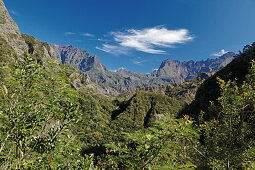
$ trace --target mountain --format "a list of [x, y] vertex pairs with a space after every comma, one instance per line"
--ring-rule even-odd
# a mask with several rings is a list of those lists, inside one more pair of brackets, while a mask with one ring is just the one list
[[106, 68], [102, 65], [101, 65], [97, 56], [93, 56], [87, 52], [78, 48], [74, 47], [70, 45], [64, 45], [62, 46], [58, 45], [50, 44], [50, 48], [51, 47], [55, 50], [57, 54], [57, 58], [59, 58], [62, 64], [66, 64], [76, 69], [77, 70], [84, 72], [88, 71], [93, 70], [101, 72], [105, 72], [106, 70]]
[[141, 88], [145, 88], [155, 86], [159, 86], [171, 83], [181, 83], [185, 81], [193, 78], [199, 75], [204, 72], [208, 72], [215, 71], [224, 66], [228, 64], [233, 59], [235, 55], [233, 52], [229, 52], [218, 58], [214, 59], [210, 59], [199, 61], [190, 61], [182, 62], [175, 60], [170, 60], [170, 59], [163, 61], [158, 70], [155, 71], [150, 74], [144, 74], [132, 72], [125, 69], [120, 69], [115, 72], [111, 72], [103, 65], [99, 62], [99, 57], [92, 55], [88, 52], [79, 48], [68, 45], [60, 45], [50, 44], [36, 40], [34, 37], [24, 34], [23, 33], [22, 37], [28, 47], [28, 53], [33, 55], [39, 60], [47, 60], [56, 59], [57, 63], [65, 64], [70, 66], [77, 70], [87, 74], [90, 80], [91, 81], [99, 85], [98, 88], [102, 93], [115, 96], [121, 93], [129, 92], [133, 92]]
[[183, 109], [179, 116], [188, 115], [192, 117], [197, 120], [202, 115], [200, 114], [205, 112], [204, 119], [207, 120], [214, 118], [217, 115], [213, 115], [207, 112], [209, 107], [211, 104], [211, 102], [218, 103], [218, 97], [219, 99], [221, 93], [220, 86], [218, 82], [218, 78], [219, 78], [225, 81], [236, 81], [238, 85], [242, 84], [245, 80], [250, 70], [252, 61], [255, 60], [255, 43], [251, 44], [253, 45], [249, 45], [245, 46], [242, 53], [235, 57], [235, 59], [226, 66], [218, 71], [214, 75], [210, 77], [205, 81], [204, 81], [198, 89], [195, 98], [190, 105], [189, 105]]
[[222, 67], [226, 66], [229, 62], [231, 62], [234, 57], [236, 54], [232, 52], [229, 52], [216, 59], [210, 59], [199, 61], [193, 61], [193, 60], [181, 62], [176, 60], [166, 59], [168, 60], [163, 61], [158, 70], [154, 71], [152, 74], [153, 77], [164, 77], [168, 79], [171, 79], [172, 82], [179, 83], [197, 76], [202, 73], [205, 72], [209, 72], [218, 70]]
[[[255, 61], [250, 69], [251, 63], [255, 58], [255, 43], [244, 48], [243, 53], [236, 57], [227, 66], [220, 68], [231, 60], [233, 54], [223, 56], [218, 59], [209, 59], [205, 61], [197, 61], [181, 62], [170, 60], [164, 61], [159, 69], [151, 74], [139, 74], [122, 69], [115, 72], [108, 71], [99, 61], [98, 57], [91, 55], [85, 51], [71, 46], [58, 46], [39, 41], [28, 35], [20, 35], [18, 31], [16, 36], [9, 34], [13, 30], [4, 30], [14, 25], [10, 17], [5, 24], [1, 25], [3, 35], [0, 35], [0, 128], [0, 169], [44, 169], [205, 169], [254, 169], [255, 130]], [[210, 71], [216, 69], [220, 70], [201, 74], [197, 77], [182, 83], [176, 83], [146, 88], [114, 97], [100, 94], [102, 92], [107, 93], [132, 90], [138, 87], [170, 82], [180, 82], [204, 71]], [[184, 118], [176, 119], [176, 115], [192, 100], [194, 101], [181, 112], [187, 114]], [[101, 86], [91, 82], [89, 77], [102, 84]], [[218, 78], [223, 79], [219, 88]], [[230, 80], [236, 83], [225, 83]], [[205, 118], [195, 122], [199, 118]], [[97, 91], [100, 87], [102, 91]]]
[[18, 56], [19, 55], [20, 55], [27, 51], [27, 46], [25, 42], [20, 33], [19, 29], [17, 25], [10, 16], [2, 0], [0, 0], [0, 37], [7, 42], [7, 44], [11, 46]]
[[175, 60], [170, 60], [170, 59], [163, 61], [158, 70], [155, 71], [150, 74], [142, 74], [133, 72], [123, 69], [113, 72], [109, 71], [106, 67], [101, 64], [98, 57], [94, 56], [87, 52], [81, 49], [72, 46], [68, 46], [50, 45], [57, 53], [57, 58], [61, 59], [61, 63], [69, 65], [79, 71], [86, 72], [84, 73], [88, 74], [92, 82], [96, 83], [102, 86], [106, 94], [113, 95], [117, 95], [121, 93], [134, 91], [140, 88], [144, 88], [154, 86], [158, 86], [170, 83], [180, 83], [193, 78], [199, 75], [204, 72], [208, 72], [215, 71], [224, 66], [228, 64], [233, 59], [235, 55], [233, 52], [229, 52], [218, 58], [214, 59], [210, 59], [199, 61], [190, 61], [182, 62]]
[[90, 81], [100, 85], [100, 91], [105, 94], [112, 95], [118, 95], [125, 92], [133, 92], [140, 88], [145, 88], [153, 86], [159, 86], [171, 83], [180, 83], [193, 78], [204, 72], [214, 71], [227, 64], [234, 58], [235, 54], [230, 52], [216, 59], [209, 59], [201, 61], [189, 61], [183, 62], [175, 60], [170, 60], [170, 59], [163, 61], [158, 70], [155, 71], [150, 74], [145, 74], [135, 73], [127, 70], [121, 69], [115, 72], [108, 71], [105, 66], [101, 64], [98, 57], [91, 54], [84, 50], [68, 45], [56, 45], [36, 40], [35, 38], [28, 35], [21, 35], [17, 26], [8, 13], [2, 1], [0, 1], [1, 16], [0, 25], [0, 35], [14, 50], [16, 54], [20, 55], [24, 53], [28, 53], [33, 55], [40, 61], [56, 59], [56, 63], [66, 64], [72, 67], [78, 71], [80, 71], [88, 75]]

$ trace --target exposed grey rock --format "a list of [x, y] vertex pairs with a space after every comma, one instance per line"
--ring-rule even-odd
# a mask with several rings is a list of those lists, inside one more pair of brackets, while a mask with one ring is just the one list
[[19, 29], [17, 25], [10, 16], [4, 4], [3, 0], [0, 0], [0, 37], [2, 38], [13, 48], [17, 55], [21, 55], [25, 52], [27, 52], [27, 46], [20, 33]]
[[153, 72], [150, 74], [144, 74], [136, 73], [123, 69], [121, 69], [116, 72], [107, 71], [106, 67], [100, 64], [98, 57], [90, 55], [88, 52], [72, 46], [49, 45], [58, 52], [58, 57], [62, 64], [66, 64], [71, 66], [79, 71], [85, 72], [90, 77], [91, 81], [102, 86], [102, 90], [105, 94], [112, 95], [117, 95], [124, 92], [131, 92], [136, 90], [140, 88], [144, 88], [152, 86], [158, 86], [170, 83], [180, 83], [193, 78], [199, 75], [204, 72], [210, 72], [218, 70], [219, 68], [228, 64], [234, 58], [235, 54], [230, 52], [218, 58], [214, 59], [210, 59], [199, 61], [192, 61], [182, 62], [175, 60], [170, 60], [170, 59], [163, 61], [161, 65], [158, 70]]
[[64, 45], [62, 46], [58, 45], [50, 44], [50, 47], [56, 51], [57, 56], [62, 64], [66, 64], [76, 69], [77, 70], [84, 72], [92, 70], [104, 73], [106, 71], [107, 71], [105, 67], [102, 65], [101, 65], [97, 56], [93, 56], [91, 55], [87, 52], [78, 48], [74, 47], [70, 45]]
[[168, 60], [163, 61], [161, 65], [158, 70], [154, 71], [152, 74], [153, 77], [164, 77], [172, 80], [172, 82], [179, 83], [184, 82], [182, 81], [188, 80], [199, 75], [200, 74], [204, 72], [209, 72], [219, 70], [220, 68], [225, 66], [233, 60], [236, 55], [236, 54], [232, 52], [229, 52], [218, 58], [214, 59], [210, 59], [199, 61], [188, 61], [182, 62], [175, 60], [168, 59]]
[[[101, 64], [98, 57], [92, 55], [86, 51], [79, 48], [74, 47], [70, 45], [65, 45], [63, 46], [50, 44], [51, 53], [54, 58], [58, 58], [60, 63], [69, 65], [79, 71], [86, 73], [91, 81], [101, 86], [96, 86], [96, 88], [103, 93], [109, 95], [117, 95], [124, 92], [131, 92], [135, 91], [140, 88], [145, 88], [153, 86], [158, 86], [170, 83], [180, 83], [198, 76], [199, 75], [204, 72], [210, 72], [215, 71], [228, 64], [234, 58], [235, 54], [230, 52], [218, 58], [214, 59], [210, 59], [199, 61], [190, 61], [182, 62], [175, 60], [170, 60], [170, 59], [163, 61], [158, 70], [155, 71], [150, 74], [144, 74], [136, 73], [123, 69], [121, 69], [115, 72], [112, 72], [106, 69], [106, 67]], [[77, 88], [79, 83], [80, 82], [76, 82]]]

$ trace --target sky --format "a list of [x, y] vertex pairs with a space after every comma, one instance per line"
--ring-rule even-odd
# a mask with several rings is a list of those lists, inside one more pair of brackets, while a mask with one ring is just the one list
[[237, 52], [242, 50], [243, 46], [255, 42], [255, 0], [4, 0], [8, 10], [13, 18], [19, 26], [21, 33], [29, 34], [42, 41], [60, 45], [73, 45], [89, 52], [93, 55], [99, 56], [101, 63], [105, 65], [109, 70], [114, 71], [120, 68], [142, 73], [149, 73], [158, 68], [163, 60], [167, 59], [171, 59], [183, 61], [194, 60], [204, 60], [208, 58], [215, 58], [229, 51]]

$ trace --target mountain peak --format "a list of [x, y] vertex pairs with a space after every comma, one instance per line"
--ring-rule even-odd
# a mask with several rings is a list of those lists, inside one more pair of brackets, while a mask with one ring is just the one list
[[96, 56], [91, 55], [91, 54], [86, 51], [76, 47], [74, 47], [70, 45], [58, 45], [50, 44], [51, 47], [56, 51], [57, 51], [57, 58], [59, 58], [62, 64], [67, 64], [76, 69], [77, 70], [85, 72], [87, 71], [96, 70], [101, 72], [105, 72], [105, 70], [106, 70], [104, 66], [100, 64], [99, 58]]
[[17, 25], [13, 20], [7, 10], [3, 1], [1, 0], [0, 1], [0, 37], [4, 39], [14, 50], [17, 53], [15, 54], [21, 55], [25, 52], [27, 52], [27, 46], [20, 33], [19, 29]]
[[151, 76], [158, 77], [168, 77], [173, 78], [174, 82], [179, 83], [192, 78], [204, 72], [208, 72], [215, 71], [219, 69], [223, 66], [225, 66], [233, 60], [234, 56], [236, 56], [236, 54], [232, 52], [229, 52], [216, 59], [210, 59], [199, 61], [192, 61], [194, 60], [186, 61], [182, 62], [180, 61], [169, 59], [163, 61], [160, 66], [158, 70], [153, 72]]

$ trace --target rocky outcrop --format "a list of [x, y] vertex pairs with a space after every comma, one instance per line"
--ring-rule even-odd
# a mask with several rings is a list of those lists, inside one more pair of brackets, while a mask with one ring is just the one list
[[54, 49], [56, 52], [57, 56], [62, 64], [66, 64], [76, 69], [77, 70], [84, 72], [91, 71], [91, 70], [100, 72], [105, 73], [103, 72], [107, 71], [105, 67], [102, 65], [101, 65], [97, 56], [93, 56], [84, 50], [82, 50], [79, 48], [74, 47], [70, 45], [62, 45], [64, 46], [58, 45], [50, 44], [50, 47]]
[[[27, 43], [28, 49], [28, 53], [32, 55], [36, 58], [43, 61], [46, 60], [51, 60], [51, 62], [58, 63], [59, 63], [59, 61], [58, 52], [47, 43], [46, 42], [42, 42], [29, 35], [25, 34], [22, 34], [23, 40], [24, 38], [26, 45]], [[53, 60], [56, 59], [57, 61]]]
[[[182, 62], [174, 60], [164, 60], [158, 70], [150, 74], [143, 74], [131, 72], [123, 69], [119, 70], [116, 72], [112, 72], [106, 69], [106, 67], [101, 64], [98, 57], [92, 55], [86, 51], [69, 45], [65, 45], [63, 46], [50, 44], [36, 40], [34, 37], [27, 35], [20, 35], [18, 27], [11, 17], [6, 9], [2, 0], [0, 0], [0, 38], [3, 38], [9, 46], [13, 48], [16, 54], [20, 55], [26, 52], [36, 57], [40, 63], [44, 63], [44, 60], [51, 60], [62, 64], [66, 64], [81, 72], [85, 73], [91, 81], [102, 86], [98, 89], [106, 94], [113, 95], [118, 95], [119, 93], [135, 91], [140, 88], [145, 88], [153, 86], [159, 86], [170, 83], [180, 83], [193, 78], [204, 72], [209, 72], [214, 71], [227, 64], [234, 58], [235, 54], [233, 53], [228, 53], [217, 59], [209, 59], [201, 61], [192, 61]], [[74, 81], [74, 87], [79, 88], [80, 81]]]
[[236, 54], [232, 52], [229, 52], [218, 58], [214, 59], [210, 59], [199, 61], [188, 61], [182, 62], [175, 60], [168, 59], [168, 60], [163, 61], [161, 65], [158, 70], [154, 71], [152, 74], [153, 77], [164, 77], [172, 80], [172, 82], [179, 83], [184, 82], [182, 81], [188, 80], [195, 77], [204, 72], [209, 72], [219, 70], [220, 68], [225, 66], [233, 60], [236, 55]]
[[204, 72], [210, 72], [218, 70], [232, 61], [235, 55], [234, 53], [230, 52], [218, 58], [214, 59], [210, 59], [199, 61], [190, 61], [182, 62], [170, 59], [163, 61], [161, 65], [158, 70], [150, 74], [144, 74], [136, 73], [123, 69], [121, 69], [116, 72], [107, 71], [106, 67], [100, 64], [98, 57], [90, 55], [88, 52], [72, 46], [67, 46], [49, 45], [58, 52], [58, 57], [61, 61], [61, 63], [66, 64], [71, 66], [77, 70], [84, 72], [89, 75], [91, 81], [98, 84], [102, 86], [103, 91], [110, 95], [117, 95], [124, 92], [131, 92], [136, 90], [140, 88], [145, 88], [153, 86], [159, 86], [170, 83], [180, 83], [193, 78], [199, 75]]
[[24, 40], [20, 34], [19, 29], [17, 25], [10, 16], [4, 4], [3, 0], [0, 0], [0, 37], [4, 39], [13, 49], [17, 55], [21, 55], [28, 50], [27, 46]]
[[[192, 101], [192, 103], [183, 109], [179, 116], [181, 117], [184, 115], [188, 115], [195, 119], [196, 120], [198, 120], [200, 116], [203, 116], [204, 120], [209, 120], [216, 117], [217, 115], [210, 114], [212, 113], [207, 111], [212, 101], [216, 104], [218, 103], [218, 99], [221, 95], [221, 91], [220, 86], [218, 82], [218, 78], [219, 78], [227, 82], [228, 81], [236, 81], [237, 85], [239, 85], [243, 83], [249, 73], [251, 66], [251, 61], [255, 60], [255, 43], [254, 43], [250, 46], [248, 45], [244, 47], [243, 53], [241, 53], [237, 56], [228, 65], [221, 69], [212, 76], [204, 81], [198, 89], [196, 95], [195, 100]], [[207, 113], [202, 115], [201, 114], [201, 113]]]

